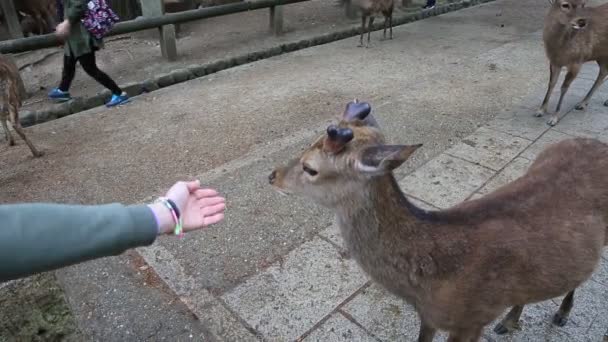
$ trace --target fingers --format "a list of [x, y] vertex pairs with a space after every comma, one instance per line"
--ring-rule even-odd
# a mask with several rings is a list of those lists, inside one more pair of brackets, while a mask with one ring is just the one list
[[216, 190], [212, 189], [197, 189], [199, 190], [195, 190], [194, 193], [195, 198], [200, 199], [207, 197], [211, 197], [218, 196], [219, 194]]
[[206, 226], [212, 225], [218, 223], [224, 219], [224, 215], [223, 213], [219, 213], [214, 215], [205, 217], [204, 220], [203, 225]]
[[226, 207], [225, 203], [222, 202], [214, 205], [206, 206], [201, 208], [201, 213], [205, 219], [210, 216], [216, 215], [216, 214], [224, 212]]
[[211, 206], [222, 203], [225, 203], [225, 199], [222, 197], [217, 196], [213, 197], [205, 197], [201, 199], [198, 200], [197, 203], [201, 208], [204, 207]]

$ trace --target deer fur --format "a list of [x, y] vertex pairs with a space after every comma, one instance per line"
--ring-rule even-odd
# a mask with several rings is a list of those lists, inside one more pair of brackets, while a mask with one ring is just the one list
[[9, 120], [13, 128], [17, 133], [26, 143], [35, 157], [38, 157], [42, 155], [27, 137], [20, 123], [19, 119], [18, 112], [23, 100], [26, 96], [26, 92], [22, 78], [20, 76], [17, 66], [6, 56], [0, 54], [0, 121], [4, 130], [5, 136], [10, 146], [14, 145], [15, 141], [10, 132], [7, 123]]
[[369, 47], [370, 43], [371, 31], [373, 27], [374, 15], [383, 14], [384, 18], [384, 24], [383, 39], [386, 39], [387, 28], [390, 28], [389, 40], [393, 38], [393, 26], [392, 21], [394, 6], [394, 0], [352, 0], [354, 5], [355, 5], [360, 9], [362, 18], [362, 23], [359, 47], [363, 47], [363, 37], [365, 32], [367, 19], [369, 16], [369, 21], [367, 27], [367, 42], [366, 47]]
[[[479, 199], [467, 201], [445, 210], [429, 211], [417, 207], [402, 193], [392, 172], [409, 158], [421, 145], [386, 145], [384, 136], [368, 111], [351, 104], [338, 126], [332, 126], [299, 157], [272, 172], [268, 180], [280, 193], [301, 195], [334, 211], [337, 222], [349, 253], [372, 279], [394, 294], [404, 299], [415, 307], [421, 320], [420, 341], [432, 341], [437, 329], [449, 331], [449, 341], [478, 341], [483, 328], [508, 308], [515, 306], [510, 320], [515, 321], [524, 304], [542, 301], [569, 293], [590, 277], [600, 260], [604, 245], [608, 243], [608, 145], [592, 139], [569, 139], [551, 146], [541, 153], [524, 176]], [[565, 323], [570, 305], [566, 297], [559, 318]], [[509, 319], [504, 322], [509, 329]]]
[[[24, 34], [29, 35], [30, 33], [45, 34], [53, 32], [56, 25], [56, 4], [55, 0], [16, 0], [15, 5], [17, 11], [26, 14], [22, 20], [26, 20], [26, 24], [22, 25], [29, 32], [24, 32]], [[31, 22], [33, 21], [37, 27], [35, 29], [31, 27]]]
[[[596, 61], [599, 66], [599, 72], [596, 80], [592, 87], [582, 101], [577, 104], [575, 108], [579, 110], [585, 109], [594, 93], [601, 85], [608, 74], [608, 3], [595, 7], [585, 7], [585, 0], [553, 0], [551, 7], [545, 19], [543, 37], [546, 54], [550, 63], [550, 77], [547, 91], [541, 106], [536, 115], [540, 117], [546, 113], [549, 100], [563, 67], [567, 68], [567, 73], [564, 80], [555, 113], [549, 118], [548, 125], [555, 125], [559, 119], [558, 115], [565, 95], [571, 83], [576, 77], [584, 63], [590, 61]], [[608, 101], [604, 104], [608, 106]]]

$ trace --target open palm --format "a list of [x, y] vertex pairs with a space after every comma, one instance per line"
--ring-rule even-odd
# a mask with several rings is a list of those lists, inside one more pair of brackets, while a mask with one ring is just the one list
[[201, 188], [199, 180], [191, 182], [179, 182], [172, 187], [167, 193], [166, 197], [171, 198], [180, 210], [184, 232], [202, 228], [222, 221], [224, 217], [225, 205], [225, 200], [215, 189]]

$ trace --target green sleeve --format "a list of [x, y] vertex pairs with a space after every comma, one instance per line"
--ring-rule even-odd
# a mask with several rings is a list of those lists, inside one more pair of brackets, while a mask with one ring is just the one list
[[66, 0], [67, 4], [65, 7], [68, 21], [73, 24], [80, 21], [83, 16], [88, 5], [88, 0]]
[[151, 244], [157, 236], [157, 226], [156, 219], [150, 208], [144, 205], [132, 206], [124, 206], [120, 204], [113, 204], [94, 206], [60, 205], [55, 204], [17, 204], [13, 205], [0, 205], [0, 282], [54, 269], [97, 258], [119, 254], [128, 249]]

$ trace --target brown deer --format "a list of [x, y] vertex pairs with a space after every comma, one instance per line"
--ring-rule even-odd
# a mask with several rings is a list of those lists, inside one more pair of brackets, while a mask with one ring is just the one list
[[23, 139], [30, 149], [34, 157], [39, 157], [43, 154], [38, 151], [32, 143], [27, 137], [19, 121], [18, 111], [22, 104], [22, 100], [26, 97], [26, 93], [22, 78], [20, 76], [17, 66], [7, 57], [0, 54], [0, 121], [4, 130], [9, 146], [15, 145], [15, 142], [9, 130], [7, 123], [9, 120], [16, 133]]
[[373, 280], [414, 306], [421, 320], [419, 341], [432, 341], [437, 328], [450, 333], [449, 341], [477, 341], [484, 326], [496, 319], [506, 308], [516, 306], [502, 324], [506, 329], [515, 321], [524, 304], [541, 301], [569, 293], [553, 321], [564, 324], [572, 306], [573, 290], [589, 278], [600, 260], [603, 248], [608, 241], [608, 145], [592, 139], [571, 139], [553, 145], [542, 152], [525, 175], [511, 183], [479, 199], [464, 202], [449, 209], [434, 211], [423, 210], [410, 202], [400, 189], [392, 171], [406, 161], [422, 145], [387, 145], [383, 134], [370, 114], [371, 106], [356, 101], [349, 104], [340, 123], [332, 126], [296, 159], [272, 172], [268, 181], [281, 193], [301, 195], [333, 210], [349, 253]]
[[[19, 0], [15, 2], [15, 7], [17, 10], [27, 22], [26, 26], [29, 32], [26, 33], [33, 33], [46, 34], [54, 31], [56, 24], [56, 4], [55, 0]], [[36, 24], [36, 28], [34, 29], [30, 27], [32, 21]]]
[[358, 6], [361, 12], [362, 18], [362, 23], [359, 47], [363, 47], [363, 38], [365, 31], [366, 20], [369, 16], [369, 20], [367, 28], [367, 42], [366, 47], [369, 47], [372, 27], [373, 29], [374, 16], [378, 14], [382, 13], [384, 17], [384, 25], [383, 38], [386, 39], [387, 27], [390, 27], [390, 34], [389, 39], [393, 39], [393, 26], [392, 21], [394, 6], [394, 0], [352, 0], [354, 5]]
[[[555, 112], [548, 121], [548, 125], [555, 125], [559, 119], [558, 115], [565, 95], [571, 83], [576, 77], [583, 63], [590, 61], [596, 61], [599, 66], [599, 74], [594, 84], [582, 101], [576, 105], [576, 109], [581, 110], [585, 109], [594, 92], [599, 88], [608, 74], [608, 3], [594, 8], [585, 7], [585, 0], [551, 0], [552, 5], [545, 19], [543, 37], [546, 54], [550, 63], [550, 75], [548, 89], [541, 106], [535, 115], [539, 117], [547, 113], [547, 108], [550, 97], [559, 77], [562, 67], [566, 67], [568, 71], [561, 87], [561, 92]], [[604, 104], [608, 105], [608, 101]]]

